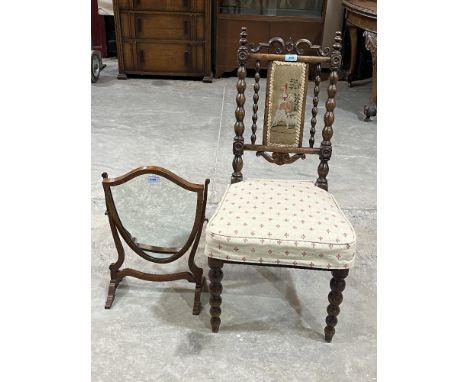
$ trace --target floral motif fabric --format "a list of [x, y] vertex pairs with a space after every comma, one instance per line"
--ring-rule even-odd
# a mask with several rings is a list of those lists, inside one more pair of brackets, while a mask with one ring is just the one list
[[353, 228], [338, 205], [333, 195], [309, 182], [303, 181], [293, 181], [252, 179], [230, 185], [224, 195], [206, 229], [206, 238], [205, 255], [229, 261], [287, 265], [328, 269], [341, 269], [351, 267], [354, 263], [356, 247], [356, 236]]

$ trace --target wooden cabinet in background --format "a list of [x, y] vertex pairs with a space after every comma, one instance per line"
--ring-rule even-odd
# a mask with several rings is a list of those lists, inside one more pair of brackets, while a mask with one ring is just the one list
[[[290, 37], [294, 40], [306, 38], [314, 44], [322, 45], [323, 31], [327, 0], [263, 0], [259, 1], [251, 0], [216, 0], [214, 13], [216, 20], [216, 31], [215, 74], [218, 79], [223, 72], [230, 72], [238, 68], [237, 57], [237, 51], [239, 44], [239, 32], [243, 26], [247, 27], [249, 41], [267, 41], [271, 38], [280, 36], [286, 39]], [[254, 68], [254, 61], [247, 61], [247, 68]]]
[[114, 0], [114, 10], [119, 69], [118, 79], [126, 79], [128, 74], [151, 75], [198, 76], [203, 77], [203, 82], [211, 82], [212, 78], [211, 63], [211, 0]]

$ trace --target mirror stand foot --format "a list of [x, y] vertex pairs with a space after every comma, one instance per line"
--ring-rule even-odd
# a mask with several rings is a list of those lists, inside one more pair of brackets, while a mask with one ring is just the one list
[[193, 312], [192, 310], [193, 315], [199, 315], [199, 314], [201, 310], [201, 296], [202, 290], [203, 290], [206, 283], [205, 281], [205, 277], [202, 277], [202, 279], [200, 283], [197, 282], [195, 288], [195, 295], [194, 299]]
[[121, 280], [119, 279], [115, 280], [111, 280], [109, 284], [108, 293], [107, 299], [106, 300], [105, 309], [110, 309], [113, 303], [115, 297], [115, 293], [118, 286]]

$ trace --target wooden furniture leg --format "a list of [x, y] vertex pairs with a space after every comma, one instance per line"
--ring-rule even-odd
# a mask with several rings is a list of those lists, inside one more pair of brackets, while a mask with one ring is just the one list
[[112, 279], [109, 284], [108, 293], [108, 295], [106, 300], [105, 309], [110, 309], [113, 303], [115, 296], [116, 290], [121, 280], [122, 279]]
[[376, 116], [377, 112], [377, 34], [369, 31], [364, 31], [365, 43], [365, 48], [371, 52], [372, 58], [373, 73], [372, 80], [372, 86], [371, 95], [369, 100], [369, 104], [364, 106], [364, 113], [366, 116], [365, 121], [369, 121], [371, 116]]
[[350, 66], [347, 75], [348, 86], [350, 87], [352, 86], [352, 82], [354, 79], [354, 73], [356, 68], [357, 46], [358, 32], [358, 28], [355, 26], [351, 24], [347, 23], [347, 27], [349, 32], [351, 49]]
[[201, 296], [202, 290], [206, 282], [204, 276], [201, 281], [202, 282], [197, 282], [195, 288], [195, 294], [194, 299], [193, 312], [192, 310], [193, 315], [199, 315], [199, 314], [201, 310]]
[[202, 80], [205, 83], [212, 83], [213, 81], [213, 73], [210, 73], [210, 75], [205, 75]]
[[208, 260], [208, 264], [210, 268], [209, 273], [210, 284], [209, 287], [210, 294], [210, 298], [209, 302], [211, 307], [210, 308], [211, 321], [212, 332], [216, 333], [218, 332], [221, 321], [220, 317], [221, 313], [221, 306], [222, 300], [221, 295], [223, 288], [221, 282], [223, 277], [223, 273], [222, 268], [224, 264], [221, 260], [210, 258]]
[[334, 270], [331, 272], [333, 277], [330, 282], [331, 291], [328, 296], [328, 299], [330, 303], [327, 308], [328, 315], [326, 318], [326, 323], [327, 325], [324, 330], [326, 342], [331, 342], [333, 337], [335, 333], [335, 327], [337, 323], [337, 317], [340, 312], [339, 305], [343, 302], [343, 297], [342, 292], [344, 291], [346, 284], [345, 279], [348, 275], [350, 269], [345, 269], [341, 270]]

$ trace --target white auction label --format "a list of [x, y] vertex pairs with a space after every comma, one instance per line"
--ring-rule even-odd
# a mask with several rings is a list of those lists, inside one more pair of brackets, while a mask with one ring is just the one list
[[297, 54], [286, 54], [285, 57], [285, 61], [295, 61], [293, 62], [297, 61]]

